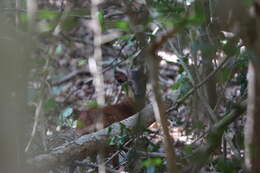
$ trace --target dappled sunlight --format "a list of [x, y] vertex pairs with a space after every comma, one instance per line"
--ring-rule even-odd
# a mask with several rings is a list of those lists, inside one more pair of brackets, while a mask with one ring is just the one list
[[169, 52], [163, 51], [158, 51], [158, 56], [159, 56], [164, 60], [170, 62], [177, 63], [178, 62], [178, 58], [177, 55], [174, 54]]

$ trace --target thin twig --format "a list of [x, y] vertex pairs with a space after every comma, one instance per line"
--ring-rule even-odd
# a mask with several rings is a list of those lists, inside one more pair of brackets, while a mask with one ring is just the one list
[[36, 107], [35, 114], [34, 123], [32, 131], [31, 136], [27, 145], [25, 149], [25, 153], [26, 152], [28, 151], [30, 147], [34, 137], [36, 133], [37, 126], [40, 118], [40, 115], [42, 111], [42, 101], [41, 99], [37, 105], [36, 103]]
[[78, 70], [74, 71], [70, 73], [60, 80], [55, 82], [51, 82], [53, 83], [50, 85], [55, 86], [60, 85], [65, 83], [71, 80], [77, 76], [82, 75], [86, 75], [90, 76], [92, 74], [87, 70]]
[[[120, 153], [120, 151], [116, 151], [105, 163], [105, 165], [108, 163], [116, 156]], [[130, 140], [126, 142], [123, 146], [123, 148], [124, 148], [133, 141], [131, 138]]]
[[231, 57], [232, 56], [229, 56], [224, 59], [226, 60], [223, 60], [221, 64], [212, 72], [203, 80], [198, 84], [188, 91], [183, 97], [178, 100], [177, 101], [175, 105], [171, 107], [166, 111], [167, 113], [172, 111], [175, 110], [177, 104], [178, 105], [182, 103], [191, 95], [198, 89], [202, 86], [217, 73], [228, 61]]

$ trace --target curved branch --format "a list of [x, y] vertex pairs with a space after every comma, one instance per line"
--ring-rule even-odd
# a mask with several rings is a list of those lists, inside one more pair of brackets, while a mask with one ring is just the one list
[[136, 130], [136, 122], [140, 120], [141, 127], [145, 128], [152, 124], [155, 120], [153, 113], [152, 105], [148, 104], [140, 113], [138, 113], [125, 120], [115, 123], [110, 126], [106, 128], [90, 134], [82, 136], [79, 138], [69, 143], [67, 143], [57, 148], [51, 152], [47, 154], [42, 154], [37, 156], [32, 159], [28, 160], [27, 163], [39, 169], [57, 167], [57, 165], [64, 165], [72, 161], [92, 154], [96, 152], [105, 145], [108, 145], [108, 141], [111, 136], [119, 135], [121, 131], [121, 123], [125, 125], [129, 129], [133, 131]]
[[209, 158], [214, 151], [221, 145], [221, 141], [224, 131], [227, 129], [228, 125], [232, 123], [233, 121], [244, 113], [246, 109], [246, 102], [248, 101], [243, 101], [241, 104], [236, 107], [229, 113], [225, 116], [217, 123], [212, 127], [208, 133], [207, 137], [206, 135], [207, 140], [207, 144], [203, 145], [200, 146], [190, 157], [191, 163], [184, 172], [191, 173], [196, 173], [208, 162]]

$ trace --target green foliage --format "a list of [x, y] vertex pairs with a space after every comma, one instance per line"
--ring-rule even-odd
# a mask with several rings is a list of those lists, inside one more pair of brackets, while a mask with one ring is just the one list
[[103, 10], [99, 11], [97, 15], [98, 15], [98, 17], [99, 23], [102, 29], [103, 32], [105, 28], [104, 23], [105, 25], [105, 17], [104, 16], [105, 14]]
[[85, 122], [83, 121], [77, 120], [76, 125], [77, 127], [82, 128], [86, 126]]
[[47, 19], [52, 20], [58, 18], [60, 15], [60, 13], [56, 11], [45, 8], [46, 9], [40, 9], [38, 12], [38, 18], [41, 19]]
[[156, 9], [159, 14], [159, 15], [163, 16], [176, 17], [183, 13], [184, 11], [185, 13], [185, 9], [183, 4], [179, 3], [176, 2], [178, 1], [172, 0], [153, 0], [152, 2], [151, 0], [151, 5]]
[[125, 21], [118, 21], [115, 23], [115, 27], [120, 29], [124, 31], [128, 31], [129, 29], [129, 24]]
[[178, 90], [176, 89], [180, 88], [182, 83], [181, 82], [177, 82], [175, 83], [170, 87], [174, 90]]
[[122, 86], [122, 90], [127, 94], [125, 95], [129, 95], [129, 91], [130, 93], [129, 89], [129, 85], [126, 83], [125, 82]]
[[151, 2], [151, 4], [155, 9], [157, 13], [154, 17], [155, 20], [158, 21], [167, 26], [181, 28], [183, 28], [189, 25], [195, 25], [200, 24], [205, 21], [205, 14], [203, 8], [200, 3], [193, 3], [193, 1], [188, 2], [193, 4], [194, 8], [194, 12], [193, 15], [187, 15], [187, 11], [190, 10], [190, 6], [192, 7], [192, 5], [189, 6], [186, 5], [185, 2], [181, 3], [177, 1], [167, 0], [155, 0]]
[[237, 58], [234, 58], [228, 62], [226, 66], [217, 74], [217, 78], [219, 83], [230, 82], [230, 81], [241, 86], [241, 95], [243, 95], [247, 87], [247, 79], [246, 74], [247, 76], [247, 70], [249, 59], [252, 55], [247, 51], [246, 51], [241, 54], [239, 54]]
[[254, 5], [254, 1], [252, 0], [242, 0], [242, 2], [245, 6], [245, 7], [249, 8], [253, 6]]
[[216, 147], [220, 145], [221, 141], [221, 137], [223, 134], [225, 129], [223, 129], [220, 131], [215, 132], [217, 131], [210, 131], [207, 137], [208, 143], [213, 146], [217, 146]]
[[[67, 107], [61, 111], [58, 118], [58, 122], [57, 123], [61, 126], [66, 126], [71, 127], [73, 126], [75, 122], [72, 117], [73, 109], [72, 107]], [[77, 124], [79, 123], [77, 122], [76, 122]]]
[[71, 114], [72, 116], [73, 110], [73, 108], [72, 107], [68, 107], [64, 109], [61, 114], [63, 118], [68, 118]]
[[184, 155], [191, 155], [193, 152], [193, 146], [191, 145], [187, 145], [183, 148], [183, 152], [186, 154]]
[[218, 80], [219, 83], [223, 83], [229, 80], [232, 74], [233, 69], [228, 67], [228, 66], [224, 68], [218, 73], [218, 74], [217, 76]]
[[88, 61], [85, 59], [81, 60], [79, 60], [78, 65], [80, 67], [85, 65], [88, 64]]
[[241, 87], [240, 91], [241, 95], [245, 95], [243, 94], [246, 93], [247, 83], [247, 71], [249, 60], [249, 58], [253, 56], [251, 52], [247, 51], [246, 51], [241, 54], [236, 62], [233, 67], [236, 72], [237, 72], [237, 77], [236, 75], [235, 81], [237, 81], [237, 82]]
[[232, 56], [239, 55], [240, 53], [240, 47], [237, 46], [237, 41], [235, 40], [228, 40], [223, 46], [223, 50], [227, 56]]
[[60, 54], [61, 56], [64, 48], [63, 44], [58, 44], [55, 50], [55, 55], [59, 56]]
[[174, 125], [179, 126], [183, 125], [185, 122], [180, 119], [181, 118], [173, 117], [168, 118], [171, 120], [169, 121], [172, 121]]
[[201, 22], [205, 22], [206, 18], [204, 9], [202, 5], [202, 3], [196, 2], [194, 3], [195, 15], [190, 18], [190, 23], [193, 24], [201, 24]]
[[196, 121], [196, 122], [192, 124], [192, 128], [195, 129], [200, 129], [200, 130], [205, 128], [205, 126], [202, 121], [198, 121], [200, 120]]
[[[39, 32], [49, 32], [53, 31], [54, 28], [57, 24], [57, 19], [60, 17], [61, 13], [54, 10], [49, 9], [46, 8], [38, 10], [37, 16], [36, 16], [38, 21], [39, 21], [37, 25], [38, 25]], [[19, 17], [21, 24], [21, 29], [26, 29], [28, 24], [28, 17], [27, 13], [21, 13], [19, 16]]]
[[163, 24], [167, 26], [173, 26], [183, 20], [183, 17], [185, 12], [185, 8], [183, 4], [176, 1], [170, 0], [153, 0], [151, 3], [151, 4], [157, 13], [155, 13], [154, 18], [154, 20], [159, 21]]
[[162, 164], [163, 162], [161, 158], [149, 158], [147, 159], [142, 162], [142, 166], [150, 167], [151, 166], [158, 166]]
[[28, 23], [28, 18], [27, 13], [23, 13], [21, 14], [20, 14], [19, 18], [21, 23], [24, 25], [27, 25]]
[[[220, 31], [215, 33], [215, 29], [211, 34], [211, 28], [215, 23], [214, 14], [206, 14], [207, 10], [203, 3], [192, 0], [179, 1], [173, 0], [150, 0], [146, 5], [151, 15], [144, 22], [142, 28], [146, 28], [144, 33], [151, 40], [157, 39], [161, 33], [166, 30], [174, 28], [178, 30], [178, 35], [172, 39], [167, 40], [172, 43], [172, 45], [165, 43], [162, 47], [172, 51], [182, 57], [181, 62], [177, 62], [178, 70], [175, 84], [171, 84], [171, 89], [177, 91], [179, 97], [183, 97], [192, 87], [189, 77], [183, 66], [192, 67], [188, 60], [197, 58], [196, 67], [200, 67], [204, 65], [205, 57], [216, 60], [217, 64], [223, 54], [233, 58], [213, 77], [217, 77], [217, 90], [222, 88], [226, 84], [239, 85], [241, 88], [241, 95], [246, 92], [247, 84], [246, 74], [249, 59], [254, 55], [247, 50], [241, 52], [241, 43], [240, 38], [226, 38], [219, 36]], [[79, 47], [74, 40], [86, 41], [86, 46], [84, 43], [84, 49], [88, 49], [89, 43], [92, 45], [93, 33], [86, 33], [85, 30], [80, 28], [80, 32], [66, 32], [78, 27], [80, 21], [89, 20], [90, 11], [85, 8], [73, 8], [66, 14], [54, 9], [39, 9], [37, 16], [37, 25], [42, 33], [51, 34], [57, 26], [61, 26], [61, 33], [64, 35], [59, 35], [52, 40], [47, 38], [48, 49], [54, 50], [53, 59], [43, 60], [39, 58], [35, 61], [39, 67], [43, 67], [48, 62], [56, 61], [55, 63], [59, 64], [59, 60], [64, 60], [64, 52], [66, 55], [66, 61], [72, 61], [70, 58], [71, 49], [75, 48], [76, 55]], [[142, 48], [137, 40], [129, 22], [125, 18], [120, 15], [118, 19], [107, 20], [106, 17], [109, 10], [103, 9], [100, 7], [97, 16], [103, 32], [110, 34], [110, 31], [122, 31], [122, 36], [103, 46], [110, 46], [118, 50], [122, 48], [122, 44], [131, 51], [123, 49], [122, 54], [129, 56], [128, 60], [134, 57], [132, 53]], [[55, 101], [55, 97], [68, 92], [68, 86], [61, 85], [59, 86], [51, 86], [49, 99], [44, 103], [44, 111], [48, 116], [48, 120], [54, 120], [60, 125], [72, 126], [75, 122], [72, 118], [73, 108], [64, 102], [62, 107]], [[120, 124], [120, 134], [109, 138], [109, 145], [116, 146], [119, 150], [129, 139], [134, 138], [136, 142], [141, 138], [142, 148], [140, 150], [147, 152], [157, 152], [161, 147], [161, 143], [153, 143], [150, 137], [152, 132], [147, 130], [143, 133], [141, 137], [130, 132], [124, 124]], [[163, 158], [145, 158], [141, 164], [143, 170], [147, 173], [166, 172], [158, 170], [165, 165]], [[235, 165], [240, 163], [220, 158], [214, 163], [218, 172], [229, 173], [238, 172]], [[185, 132], [192, 135], [198, 130], [199, 134], [206, 129], [203, 120], [194, 120]], [[222, 132], [217, 134], [213, 132], [209, 137], [207, 142], [216, 146], [221, 143]], [[52, 73], [49, 72], [48, 77], [51, 81], [58, 81], [66, 75], [61, 72], [51, 71], [54, 69], [49, 68]], [[234, 137], [232, 143], [237, 144], [236, 148], [243, 149], [243, 135], [238, 132]], [[187, 144], [181, 149], [184, 154], [190, 156], [197, 148], [196, 144], [192, 145]], [[182, 125], [187, 121], [190, 123], [189, 117], [170, 117], [175, 125]], [[30, 102], [33, 102], [39, 95], [39, 90], [29, 88], [28, 93]], [[75, 60], [77, 67], [85, 68], [86, 64], [88, 63], [87, 59], [80, 58]], [[28, 19], [26, 13], [20, 13], [20, 22], [27, 27]], [[106, 66], [117, 63], [111, 58], [106, 58], [102, 61], [102, 65]], [[215, 111], [216, 113], [232, 109], [227, 105], [223, 105], [220, 100], [221, 111], [217, 106]], [[97, 108], [99, 105], [94, 100], [87, 103], [88, 108]], [[195, 159], [199, 160], [208, 159], [207, 153], [200, 153]], [[253, 0], [243, 0], [247, 7], [253, 6]], [[123, 84], [123, 90], [128, 94], [130, 89], [128, 84]], [[78, 127], [86, 127], [85, 122], [80, 121], [76, 121]], [[152, 33], [154, 26], [159, 27], [159, 34]], [[77, 38], [77, 34], [81, 35], [89, 34], [88, 37], [81, 38]], [[103, 55], [107, 55], [106, 49], [102, 49]], [[57, 41], [58, 38], [58, 43], [51, 45], [53, 40]], [[188, 110], [189, 102], [184, 102]], [[195, 69], [200, 74], [202, 69]], [[120, 66], [126, 66], [123, 62]], [[107, 133], [111, 133], [111, 127]], [[212, 20], [208, 18], [208, 16], [212, 17]], [[211, 23], [206, 23], [209, 19]], [[74, 65], [71, 69], [75, 70]], [[90, 32], [88, 28], [86, 32]], [[147, 45], [151, 42], [147, 41]], [[219, 59], [215, 58], [219, 56]]]
[[128, 139], [128, 135], [118, 135], [111, 137], [109, 140], [109, 145], [113, 146], [117, 146], [115, 147], [119, 148], [124, 145], [127, 139]]
[[207, 42], [204, 42], [198, 39], [199, 40], [194, 41], [194, 44], [192, 46], [192, 51], [195, 52], [201, 51], [204, 58], [205, 57], [210, 57], [214, 56], [215, 53], [217, 49], [216, 45], [212, 45]]
[[239, 130], [236, 130], [236, 132], [233, 137], [232, 141], [237, 149], [243, 149], [244, 147], [244, 132]]
[[88, 103], [88, 107], [91, 108], [98, 108], [99, 106], [97, 102], [95, 101], [89, 101]]
[[238, 164], [231, 161], [232, 160], [225, 159], [222, 157], [220, 157], [216, 162], [216, 167], [217, 171], [219, 171], [221, 173], [236, 173], [239, 171], [235, 168], [239, 165], [235, 165]]
[[179, 97], [184, 96], [191, 88], [192, 87], [189, 81], [189, 80], [185, 74], [181, 74], [180, 76], [179, 74], [177, 81], [170, 87], [174, 90], [178, 90], [176, 89], [180, 90], [180, 94]]
[[[116, 29], [123, 31], [129, 31], [130, 29], [129, 23], [127, 21], [123, 20], [118, 20], [116, 21], [106, 21], [104, 24], [104, 28], [107, 29], [111, 28]], [[130, 36], [126, 35], [122, 35], [120, 38], [120, 39], [129, 40], [129, 37], [132, 37], [129, 35]]]
[[146, 160], [142, 161], [141, 165], [145, 167], [146, 169], [145, 168], [145, 173], [154, 173], [158, 172], [158, 168], [156, 167], [159, 167], [163, 165], [163, 160], [160, 158], [147, 158], [149, 159], [144, 159]]
[[[110, 137], [109, 140], [109, 145], [114, 146], [118, 147], [116, 148], [121, 148], [127, 141], [131, 135], [129, 132], [129, 131], [124, 124], [120, 123], [120, 134], [115, 136]], [[110, 133], [112, 129], [109, 129], [108, 135]]]
[[61, 24], [62, 30], [65, 31], [69, 31], [74, 28], [78, 26], [79, 22], [78, 18], [76, 17], [68, 16]]
[[44, 111], [47, 113], [52, 111], [56, 108], [58, 107], [58, 103], [52, 98], [48, 100], [47, 101], [44, 105]]
[[[54, 28], [58, 25], [61, 25], [62, 30], [65, 31], [69, 31], [77, 26], [78, 26], [78, 20], [80, 17], [85, 15], [89, 13], [86, 10], [80, 9], [69, 11], [67, 15], [64, 19], [63, 21], [59, 20], [63, 14], [54, 10], [46, 9], [40, 9], [38, 12], [38, 16], [37, 16], [39, 20], [45, 20], [45, 23], [39, 23], [42, 24], [38, 26], [40, 26], [40, 31], [43, 32], [52, 32]], [[59, 23], [60, 22], [62, 23]]]

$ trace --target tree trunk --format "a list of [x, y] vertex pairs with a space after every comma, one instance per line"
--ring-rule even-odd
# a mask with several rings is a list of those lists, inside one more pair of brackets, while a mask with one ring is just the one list
[[260, 121], [260, 90], [259, 91], [260, 85], [260, 81], [258, 75], [260, 75], [259, 73], [256, 73], [255, 66], [251, 63], [250, 62], [248, 73], [248, 96], [247, 115], [247, 119], [245, 127], [245, 161], [247, 169], [252, 173], [259, 173], [260, 171], [260, 134], [259, 136], [260, 129], [260, 125], [259, 127]]

